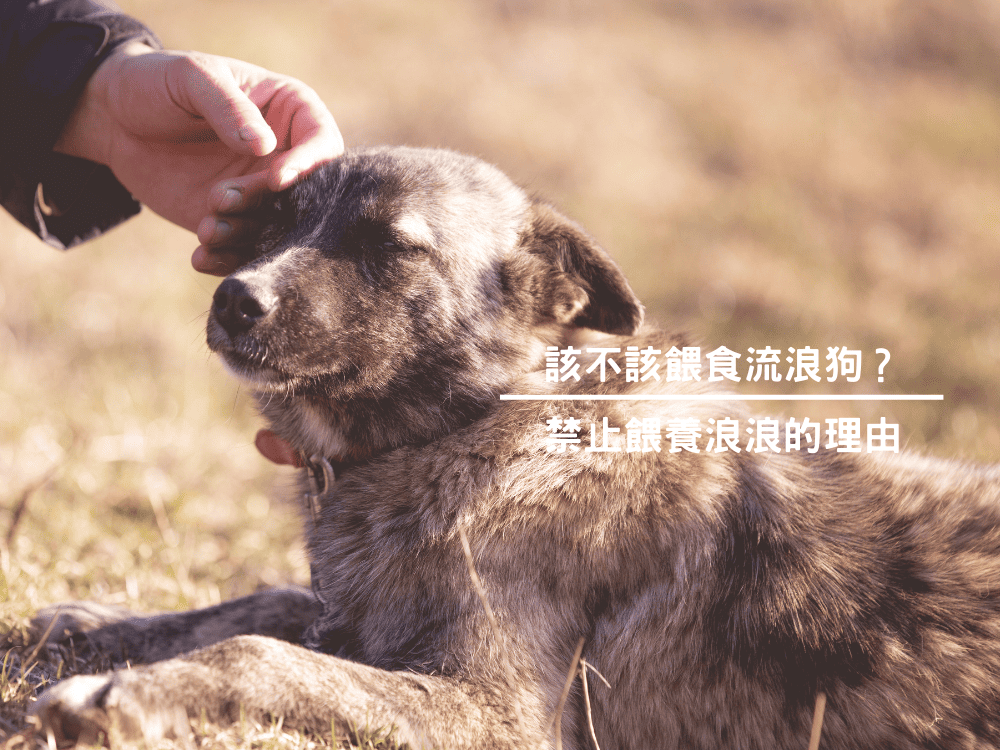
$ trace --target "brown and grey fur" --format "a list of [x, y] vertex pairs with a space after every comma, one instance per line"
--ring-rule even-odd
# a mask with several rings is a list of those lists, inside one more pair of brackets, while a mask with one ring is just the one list
[[[280, 198], [258, 259], [225, 281], [215, 296], [208, 343], [238, 376], [254, 385], [274, 430], [307, 455], [324, 455], [341, 470], [308, 537], [320, 601], [305, 589], [263, 593], [207, 610], [145, 618], [87, 609], [64, 613], [54, 632], [149, 665], [65, 681], [42, 696], [36, 713], [57, 735], [91, 737], [116, 725], [125, 735], [187, 736], [189, 718], [284, 717], [284, 724], [327, 733], [331, 726], [395, 726], [398, 739], [414, 747], [503, 748], [523, 746], [515, 702], [530, 746], [553, 745], [552, 718], [575, 645], [584, 638], [583, 657], [609, 681], [589, 681], [594, 728], [601, 748], [806, 748], [817, 692], [827, 694], [824, 748], [1000, 748], [1000, 476], [996, 470], [917, 457], [819, 453], [548, 453], [544, 420], [555, 414], [623, 425], [630, 414], [672, 418], [736, 416], [728, 404], [697, 402], [499, 402], [501, 393], [709, 393], [704, 383], [546, 383], [543, 370], [544, 346], [575, 341], [667, 349], [683, 340], [640, 326], [642, 310], [617, 267], [579, 228], [478, 160], [446, 152], [397, 149], [350, 153]], [[576, 681], [560, 720], [564, 748], [591, 747], [580, 681]], [[464, 528], [500, 630], [492, 630], [472, 584], [458, 529]]]

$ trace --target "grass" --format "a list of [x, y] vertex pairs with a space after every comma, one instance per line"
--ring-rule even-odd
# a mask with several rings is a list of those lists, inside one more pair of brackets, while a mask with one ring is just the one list
[[[732, 348], [846, 345], [866, 352], [859, 392], [943, 393], [944, 403], [775, 407], [772, 416], [880, 418], [900, 423], [906, 446], [938, 455], [995, 461], [1000, 451], [1000, 261], [1000, 20], [983, 3], [804, 0], [558, 0], [530, 3], [513, 0], [342, 3], [127, 0], [124, 8], [149, 23], [168, 45], [233, 55], [298, 76], [314, 86], [335, 113], [349, 143], [443, 145], [481, 155], [557, 203], [596, 235], [621, 262], [654, 319], [693, 330], [706, 345]], [[222, 371], [203, 345], [204, 316], [216, 281], [188, 270], [194, 237], [146, 214], [86, 246], [61, 255], [0, 215], [0, 633], [20, 644], [31, 613], [52, 602], [86, 598], [148, 611], [208, 605], [268, 585], [308, 579], [296, 508], [281, 498], [286, 475], [257, 456], [251, 440], [259, 424], [249, 400]], [[44, 657], [25, 675], [23, 648], [8, 652], [0, 676], [0, 733], [15, 732], [35, 691], [58, 676]], [[206, 731], [200, 744], [211, 747], [303, 747], [317, 741], [265, 726], [243, 735]], [[877, 347], [892, 351], [884, 386], [874, 383]]]

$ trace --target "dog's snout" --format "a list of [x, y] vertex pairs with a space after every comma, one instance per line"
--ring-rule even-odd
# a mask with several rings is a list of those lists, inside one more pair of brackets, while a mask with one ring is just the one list
[[213, 312], [217, 320], [231, 337], [249, 330], [256, 324], [270, 315], [278, 307], [278, 296], [271, 290], [251, 284], [239, 279], [230, 277], [223, 281], [213, 296]]

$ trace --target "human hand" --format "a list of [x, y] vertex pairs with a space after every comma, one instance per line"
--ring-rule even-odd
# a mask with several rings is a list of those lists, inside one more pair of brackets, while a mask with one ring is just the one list
[[236, 248], [259, 228], [250, 214], [272, 192], [287, 188], [300, 176], [343, 152], [343, 141], [332, 115], [312, 89], [299, 81], [238, 60], [193, 52], [157, 51], [142, 43], [129, 43], [116, 50], [95, 71], [55, 147], [59, 151], [106, 164], [135, 198], [163, 217], [198, 234], [200, 244], [191, 259], [195, 270], [225, 276], [247, 260]]
[[279, 465], [289, 465], [300, 469], [305, 465], [302, 455], [288, 442], [269, 429], [260, 429], [257, 434], [255, 440], [255, 445], [259, 453], [272, 462]]

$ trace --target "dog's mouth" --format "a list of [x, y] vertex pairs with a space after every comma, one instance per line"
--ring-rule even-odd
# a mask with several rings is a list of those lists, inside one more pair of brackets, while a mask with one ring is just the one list
[[268, 360], [270, 352], [267, 344], [255, 338], [244, 337], [241, 341], [236, 342], [233, 347], [224, 353], [225, 359], [231, 364], [243, 370], [259, 371], [269, 369]]
[[[207, 330], [207, 342], [210, 350], [219, 356], [229, 372], [242, 382], [262, 393], [306, 395], [310, 393], [328, 393], [331, 387], [342, 386], [353, 370], [348, 366], [331, 362], [329, 357], [310, 356], [289, 358], [281, 354], [281, 341], [273, 342], [264, 330], [259, 335], [254, 329], [231, 336], [211, 314]], [[316, 366], [318, 362], [322, 362], [322, 366]]]
[[209, 321], [207, 342], [210, 349], [219, 355], [226, 367], [235, 377], [259, 390], [278, 392], [293, 388], [297, 378], [282, 368], [275, 353], [266, 341], [247, 333], [231, 338], [213, 318]]

